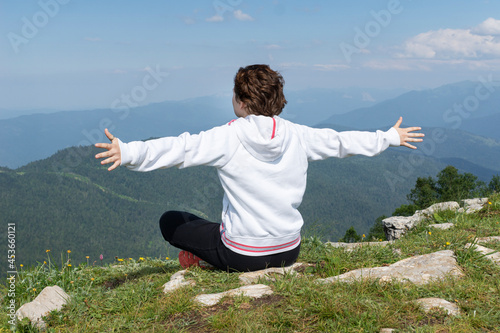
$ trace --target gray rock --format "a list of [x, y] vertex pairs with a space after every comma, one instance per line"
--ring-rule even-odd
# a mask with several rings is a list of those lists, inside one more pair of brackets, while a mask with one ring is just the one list
[[388, 240], [391, 241], [399, 239], [409, 230], [415, 226], [418, 221], [414, 216], [407, 217], [399, 216], [394, 216], [382, 220], [384, 231]]
[[169, 293], [174, 291], [185, 286], [194, 286], [195, 282], [192, 280], [185, 280], [184, 276], [186, 272], [186, 270], [182, 270], [182, 271], [177, 272], [171, 276], [170, 281], [169, 281], [163, 285], [163, 292], [165, 293]]
[[465, 199], [461, 201], [464, 207], [466, 207], [476, 205], [483, 205], [487, 203], [488, 202], [488, 198], [476, 198], [472, 199]]
[[386, 238], [390, 241], [398, 239], [402, 237], [407, 231], [411, 229], [417, 225], [422, 221], [427, 219], [435, 213], [440, 211], [451, 210], [457, 211], [460, 207], [458, 203], [453, 201], [448, 202], [437, 203], [424, 210], [420, 210], [416, 211], [414, 215], [409, 217], [395, 216], [387, 218], [382, 221]]
[[17, 315], [18, 321], [28, 317], [32, 325], [40, 329], [45, 329], [46, 325], [42, 318], [43, 316], [47, 316], [50, 312], [55, 310], [59, 311], [70, 299], [69, 295], [61, 288], [58, 285], [44, 288], [34, 300], [21, 306], [17, 311]]
[[467, 245], [466, 243], [466, 248], [473, 246], [475, 250], [479, 252], [484, 255], [485, 258], [489, 260], [498, 265], [500, 265], [500, 253], [496, 250], [490, 249], [480, 245], [468, 243]]
[[257, 284], [255, 285], [249, 285], [227, 291], [226, 292], [211, 294], [204, 294], [196, 296], [194, 300], [199, 304], [203, 306], [211, 306], [215, 305], [224, 297], [232, 297], [240, 295], [254, 298], [258, 298], [262, 297], [266, 295], [271, 295], [273, 292], [269, 286], [261, 284]]
[[468, 214], [476, 212], [482, 209], [484, 205], [488, 202], [488, 198], [476, 198], [474, 199], [466, 199], [462, 200], [462, 203], [463, 207], [458, 210], [459, 212]]
[[335, 242], [327, 242], [326, 244], [336, 248], [344, 248], [346, 252], [347, 251], [349, 252], [354, 250], [355, 249], [365, 246], [385, 246], [391, 242], [388, 241], [383, 241], [379, 242], [361, 242], [355, 243]]
[[478, 238], [478, 242], [500, 242], [500, 236], [492, 236], [488, 237], [484, 237]]
[[457, 202], [451, 201], [447, 202], [445, 202], [437, 203], [432, 205], [426, 209], [420, 211], [416, 211], [415, 215], [416, 214], [428, 216], [430, 216], [433, 214], [441, 211], [450, 210], [457, 211], [460, 207], [460, 206]]
[[274, 280], [273, 275], [277, 274], [279, 275], [292, 274], [296, 274], [295, 268], [305, 265], [301, 263], [294, 263], [293, 265], [286, 267], [280, 267], [270, 268], [262, 270], [250, 272], [243, 273], [239, 275], [240, 282], [246, 285], [251, 284], [257, 282], [261, 279], [270, 280]]
[[453, 227], [455, 225], [452, 223], [443, 223], [439, 224], [432, 224], [428, 226], [430, 227], [443, 230], [449, 229]]
[[455, 304], [440, 298], [422, 298], [415, 301], [418, 305], [419, 304], [426, 313], [430, 311], [434, 308], [440, 308], [446, 311], [448, 315], [452, 316], [456, 316], [460, 315], [460, 311], [459, 307]]
[[385, 267], [365, 268], [358, 269], [336, 276], [317, 280], [318, 283], [351, 282], [351, 281], [367, 279], [377, 279], [381, 282], [390, 282], [394, 279], [401, 282], [411, 282], [415, 284], [425, 284], [437, 279], [441, 279], [447, 276], [452, 276], [459, 277], [463, 275], [456, 261], [454, 254], [451, 250], [444, 250], [433, 253], [407, 258]]

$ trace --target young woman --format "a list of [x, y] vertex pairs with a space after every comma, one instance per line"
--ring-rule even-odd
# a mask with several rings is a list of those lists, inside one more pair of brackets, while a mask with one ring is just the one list
[[105, 150], [95, 158], [105, 158], [100, 164], [112, 164], [108, 170], [112, 170], [121, 165], [135, 171], [149, 171], [162, 168], [206, 165], [216, 167], [224, 193], [222, 212], [222, 224], [211, 222], [186, 212], [168, 211], [160, 218], [160, 229], [166, 241], [183, 250], [178, 257], [183, 267], [199, 264], [200, 259], [222, 270], [237, 271], [252, 271], [272, 267], [288, 266], [295, 262], [299, 254], [303, 220], [298, 210], [305, 191], [308, 162], [333, 157], [343, 158], [352, 155], [375, 156], [391, 146], [404, 146], [415, 149], [411, 142], [421, 142], [424, 135], [416, 132], [420, 127], [400, 128], [402, 117], [387, 131], [366, 132], [358, 131], [337, 132], [331, 129], [318, 129], [296, 124], [279, 117], [287, 101], [283, 93], [284, 80], [280, 74], [266, 65], [252, 65], [238, 70], [234, 80], [233, 106], [235, 114], [238, 118], [224, 125], [196, 134], [184, 133], [177, 137], [167, 137], [154, 140], [123, 143], [106, 129], [105, 133], [111, 143], [99, 143], [95, 146]]

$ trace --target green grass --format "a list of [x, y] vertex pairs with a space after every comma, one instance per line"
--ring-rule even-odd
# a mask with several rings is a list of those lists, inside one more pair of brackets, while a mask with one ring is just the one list
[[[104, 267], [82, 264], [77, 267], [69, 266], [72, 253], [64, 253], [56, 264], [48, 251], [46, 263], [20, 268], [16, 280], [16, 306], [33, 300], [44, 287], [56, 284], [63, 288], [73, 299], [61, 311], [51, 313], [46, 319], [49, 332], [377, 332], [383, 327], [395, 328], [399, 332], [500, 332], [500, 267], [465, 245], [477, 241], [477, 237], [500, 236], [500, 195], [490, 198], [491, 203], [478, 213], [469, 215], [444, 213], [438, 215], [439, 223], [454, 222], [456, 227], [448, 230], [433, 229], [428, 226], [436, 222], [435, 218], [422, 223], [400, 240], [383, 247], [362, 247], [350, 252], [324, 244], [314, 237], [304, 237], [299, 261], [313, 264], [297, 275], [278, 276], [275, 281], [260, 281], [271, 287], [275, 294], [255, 300], [244, 297], [226, 298], [214, 307], [201, 307], [192, 301], [197, 294], [221, 292], [240, 286], [237, 274], [214, 270], [190, 269], [185, 276], [197, 283], [192, 287], [185, 287], [167, 295], [163, 293], [163, 286], [175, 272], [181, 269], [176, 260], [148, 258], [125, 259]], [[380, 284], [375, 281], [360, 281], [352, 283], [316, 284], [316, 279], [340, 274], [357, 268], [387, 265], [411, 256], [439, 251], [445, 249], [453, 250], [464, 274], [463, 278], [450, 278], [420, 286], [395, 282]], [[425, 313], [412, 301], [426, 297], [440, 297], [458, 305], [462, 313], [459, 317], [451, 317], [438, 310]], [[5, 310], [0, 316], [0, 332], [7, 332], [10, 328]], [[26, 320], [17, 325], [17, 332], [37, 332]], [[9, 300], [6, 287], [2, 286], [2, 302], [5, 307]], [[500, 243], [491, 242], [482, 244], [499, 251]]]

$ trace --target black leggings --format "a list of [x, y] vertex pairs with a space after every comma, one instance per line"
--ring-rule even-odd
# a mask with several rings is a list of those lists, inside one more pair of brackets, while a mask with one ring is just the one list
[[297, 259], [300, 251], [300, 245], [294, 249], [289, 251], [276, 254], [261, 256], [247, 256], [236, 253], [228, 249], [222, 242], [218, 223], [210, 222], [190, 213], [178, 211], [167, 211], [160, 217], [160, 228], [164, 239], [174, 246], [192, 253], [212, 265], [222, 270], [243, 272], [248, 271], [254, 271], [272, 267], [283, 267], [292, 265]]

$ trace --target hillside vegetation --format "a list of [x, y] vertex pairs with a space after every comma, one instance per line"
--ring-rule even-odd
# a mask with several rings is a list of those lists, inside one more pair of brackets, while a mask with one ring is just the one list
[[[185, 287], [167, 295], [162, 292], [163, 286], [180, 267], [174, 258], [128, 258], [122, 255], [111, 265], [90, 262], [77, 265], [70, 265], [72, 257], [85, 253], [63, 253], [59, 261], [57, 253], [43, 251], [45, 261], [36, 265], [20, 267], [16, 281], [16, 306], [31, 301], [46, 286], [57, 284], [70, 295], [71, 301], [59, 312], [53, 312], [45, 319], [48, 332], [294, 332], [377, 332], [386, 327], [393, 328], [400, 332], [497, 332], [500, 325], [500, 267], [465, 244], [476, 242], [477, 237], [500, 236], [500, 195], [490, 196], [487, 206], [476, 213], [468, 215], [449, 211], [441, 213], [439, 221], [431, 219], [421, 224], [399, 240], [384, 247], [363, 246], [351, 252], [325, 244], [313, 237], [304, 238], [299, 261], [312, 264], [298, 275], [276, 276], [274, 280], [259, 281], [271, 287], [273, 295], [256, 300], [245, 297], [224, 298], [218, 305], [207, 307], [200, 306], [192, 300], [197, 294], [221, 292], [239, 286], [238, 274], [190, 267], [185, 277], [195, 281], [197, 285]], [[409, 257], [438, 251], [445, 249], [452, 250], [464, 275], [458, 278], [451, 277], [421, 285], [393, 281], [385, 283], [367, 280], [350, 283], [316, 284], [317, 279], [341, 274], [358, 268], [385, 266]], [[461, 315], [453, 317], [438, 309], [425, 312], [413, 301], [426, 297], [438, 297], [458, 305]], [[450, 230], [430, 229], [429, 224], [437, 222], [453, 222], [456, 226]], [[18, 332], [35, 332], [26, 319], [18, 324]], [[10, 330], [6, 311], [0, 314], [3, 330]], [[488, 243], [487, 247], [500, 250], [500, 243]], [[10, 299], [4, 296], [3, 305]]]
[[[216, 222], [220, 221], [222, 191], [215, 170], [207, 167], [159, 170], [147, 173], [132, 172], [122, 167], [109, 173], [94, 157], [98, 150], [90, 147], [64, 149], [48, 159], [34, 162], [15, 170], [4, 168], [0, 171], [0, 223], [16, 223], [16, 240], [18, 248], [23, 250], [17, 253], [19, 262], [29, 264], [44, 261], [43, 252], [50, 248], [55, 254], [69, 250], [82, 254], [72, 259], [77, 263], [83, 262], [88, 255], [93, 262], [103, 253], [105, 264], [118, 255], [129, 257], [148, 256], [152, 257], [175, 256], [177, 250], [168, 247], [159, 232], [158, 221], [163, 212], [169, 210], [187, 210]], [[308, 176], [308, 184], [303, 203], [300, 208], [305, 220], [304, 235], [318, 235], [323, 240], [337, 240], [351, 225], [361, 232], [367, 232], [378, 216], [391, 214], [395, 208], [406, 202], [405, 197], [419, 175], [432, 176], [445, 166], [429, 158], [418, 172], [404, 177], [398, 176], [398, 158], [407, 158], [397, 150], [390, 150], [374, 158], [354, 157], [342, 160], [334, 159], [311, 163]], [[6, 259], [2, 257], [0, 270], [4, 271]], [[397, 177], [398, 181], [392, 185], [392, 177]]]
[[[15, 223], [17, 248], [23, 249], [16, 254], [18, 261], [27, 265], [43, 261], [45, 249], [60, 253], [71, 250], [82, 255], [73, 257], [75, 264], [86, 262], [86, 255], [94, 263], [102, 253], [105, 263], [109, 263], [118, 255], [129, 257], [150, 257], [177, 256], [178, 250], [169, 246], [163, 239], [159, 231], [158, 221], [163, 212], [169, 210], [186, 210], [216, 222], [220, 221], [221, 200], [223, 194], [215, 170], [207, 167], [159, 170], [147, 173], [132, 172], [121, 167], [110, 173], [94, 159], [97, 149], [88, 146], [71, 148], [60, 151], [48, 159], [37, 161], [15, 170], [0, 168], [0, 223]], [[307, 190], [300, 210], [304, 218], [303, 236], [315, 236], [324, 241], [337, 241], [351, 226], [361, 234], [366, 233], [373, 227], [378, 217], [391, 214], [398, 207], [407, 203], [406, 196], [418, 177], [431, 177], [446, 165], [437, 160], [423, 155], [419, 169], [406, 169], [411, 156], [401, 149], [390, 149], [377, 157], [369, 158], [357, 156], [345, 159], [332, 159], [311, 163], [309, 167]], [[0, 276], [4, 275], [6, 258], [1, 258]]]

